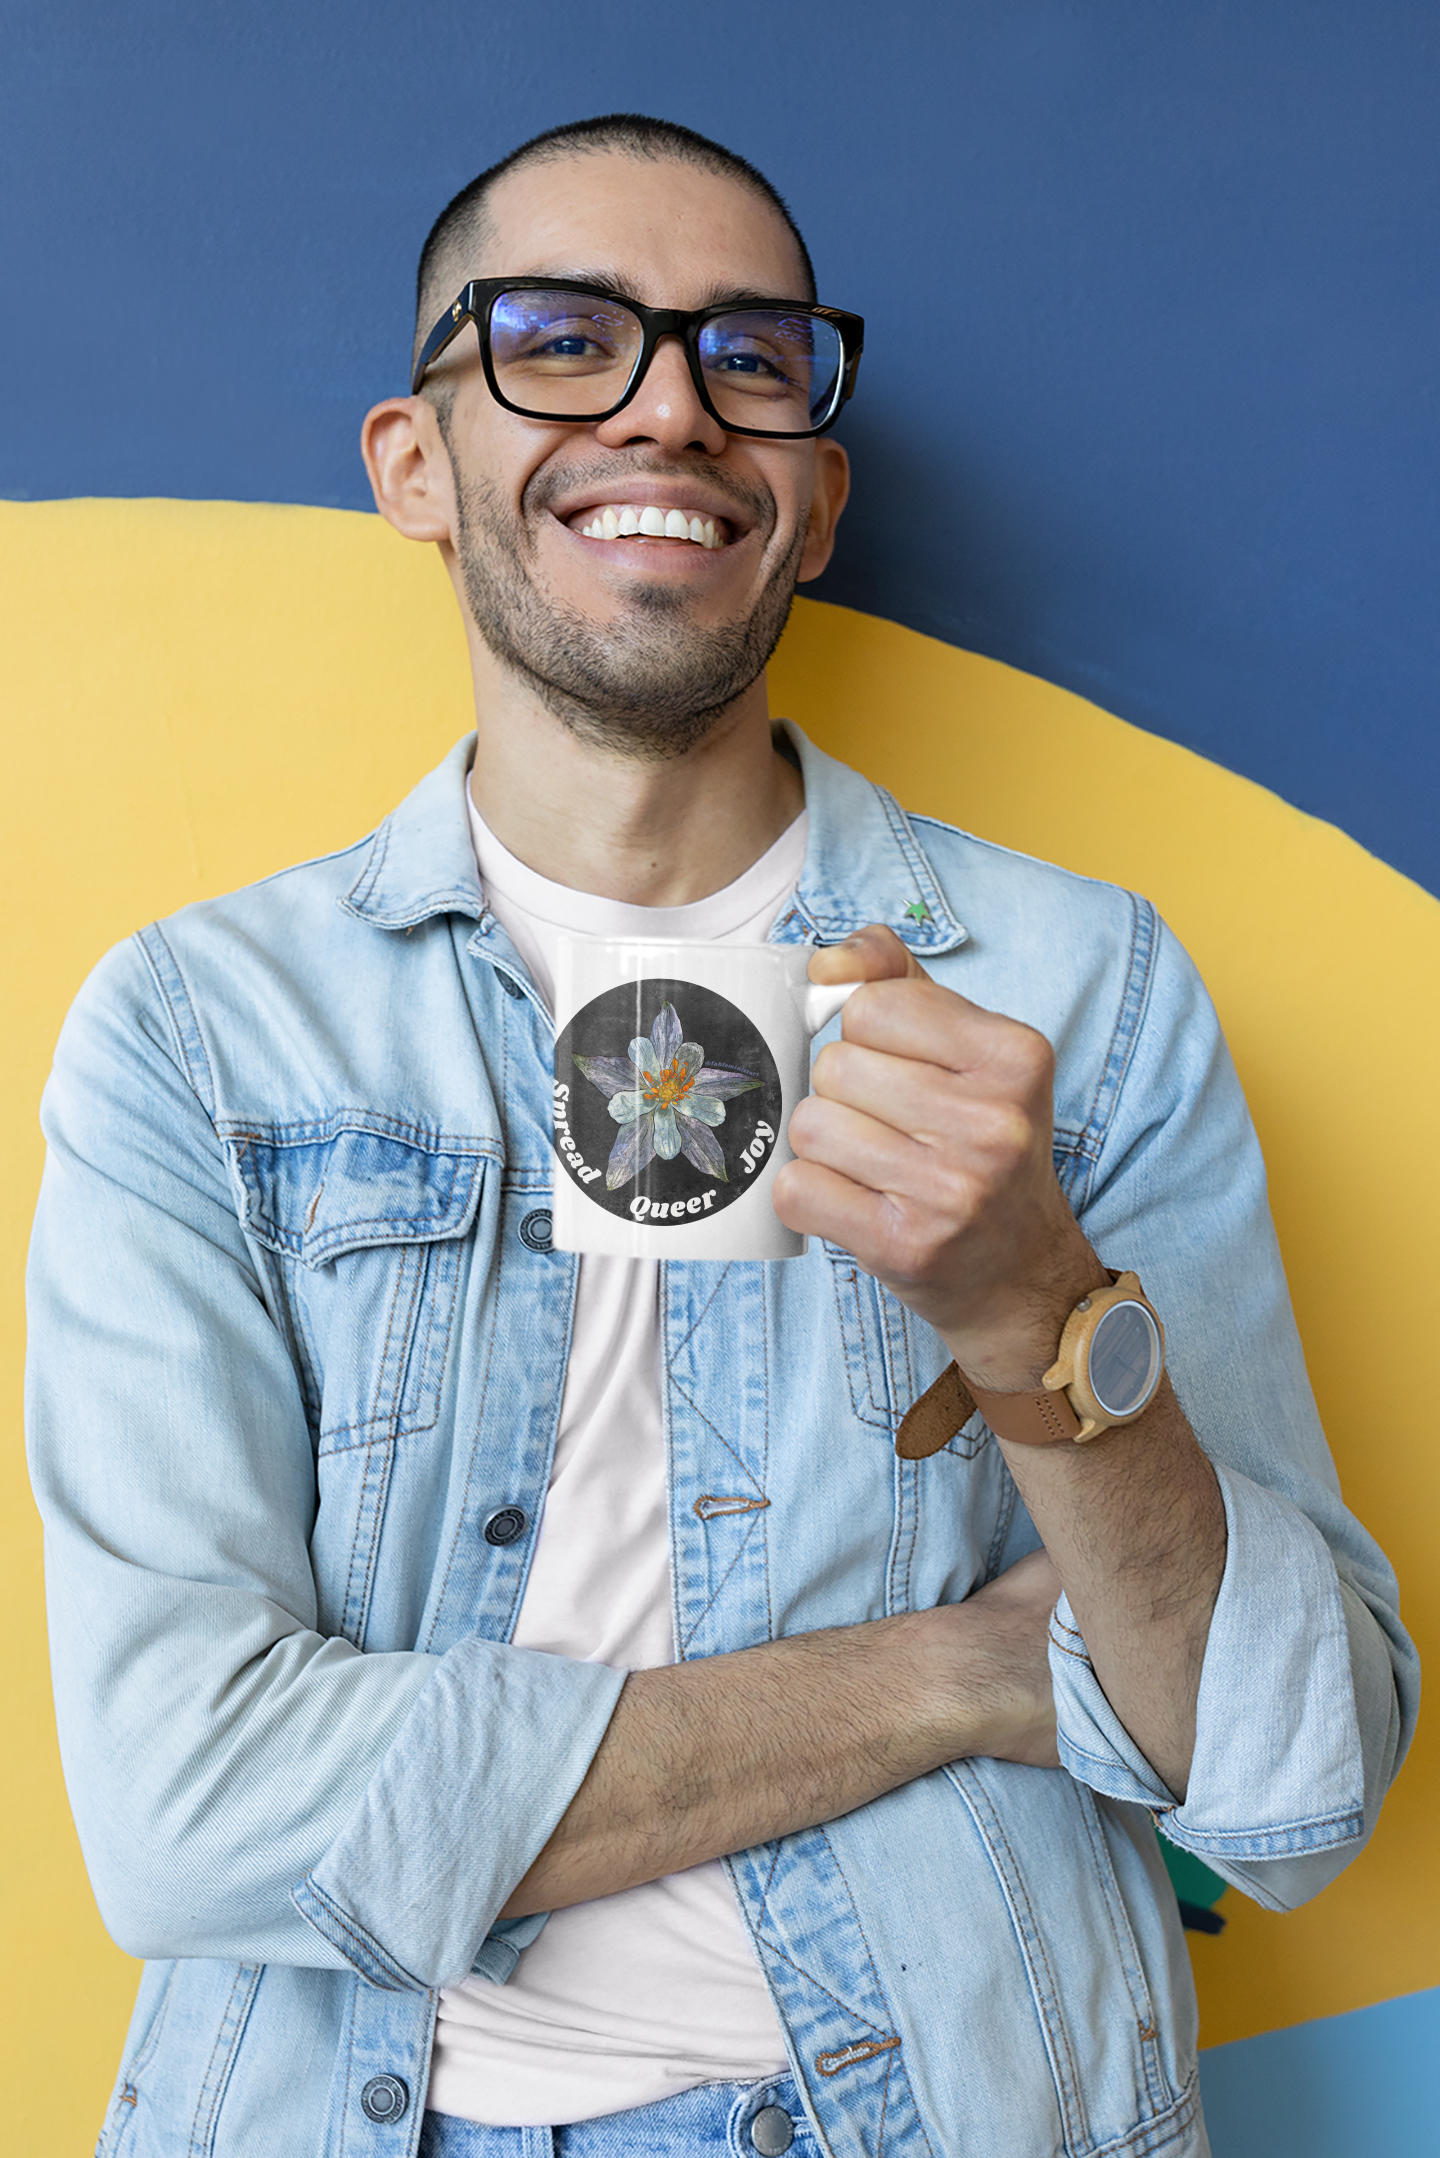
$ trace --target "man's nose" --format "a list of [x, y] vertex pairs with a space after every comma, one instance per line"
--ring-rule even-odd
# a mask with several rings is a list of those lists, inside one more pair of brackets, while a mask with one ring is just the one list
[[682, 340], [674, 334], [661, 337], [634, 397], [617, 413], [596, 427], [597, 439], [607, 447], [620, 448], [640, 442], [651, 441], [671, 453], [694, 447], [716, 456], [725, 448], [726, 432], [705, 409], [696, 392]]

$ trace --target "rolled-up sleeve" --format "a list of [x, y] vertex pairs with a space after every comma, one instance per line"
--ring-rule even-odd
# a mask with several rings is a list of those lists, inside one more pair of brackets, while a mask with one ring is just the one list
[[43, 1110], [49, 1154], [31, 1256], [28, 1418], [33, 1477], [43, 1517], [59, 1732], [69, 1792], [98, 1903], [113, 1937], [132, 1954], [352, 1967], [377, 1986], [427, 1987], [462, 1976], [481, 1957], [496, 1916], [582, 1782], [624, 1682], [614, 1670], [468, 1637], [441, 1654], [364, 1652], [322, 1629], [308, 1542], [318, 1513], [314, 1447], [296, 1368], [240, 1228], [214, 1128], [186, 1075], [150, 974], [132, 944], [102, 963], [68, 1020]]
[[1072, 1774], [1102, 1795], [1151, 1808], [1170, 1839], [1269, 1908], [1287, 1909], [1321, 1890], [1369, 1836], [1413, 1726], [1419, 1689], [1415, 1653], [1400, 1623], [1395, 1578], [1378, 1547], [1344, 1506], [1311, 1393], [1268, 1210], [1263, 1160], [1216, 1020], [1193, 968], [1168, 933], [1162, 933], [1143, 1021], [1080, 1220], [1110, 1266], [1135, 1266], [1166, 1324], [1168, 1360], [1181, 1404], [1216, 1471], [1226, 1511], [1227, 1555], [1203, 1658], [1193, 1759], [1183, 1804], [1162, 1783], [1107, 1701], [1065, 1598], [1051, 1620], [1050, 1653], [1062, 1759]]

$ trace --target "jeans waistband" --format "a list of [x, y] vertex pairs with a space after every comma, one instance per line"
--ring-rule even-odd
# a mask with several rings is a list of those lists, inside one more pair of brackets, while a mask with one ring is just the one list
[[417, 2158], [783, 2158], [817, 2158], [818, 2145], [805, 2115], [796, 2082], [789, 2076], [758, 2083], [707, 2084], [639, 2108], [558, 2127], [495, 2127], [433, 2112], [426, 2114]]

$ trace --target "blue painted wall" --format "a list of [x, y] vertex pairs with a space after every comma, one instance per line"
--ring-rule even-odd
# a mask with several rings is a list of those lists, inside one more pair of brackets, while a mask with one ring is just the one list
[[1436, 2063], [1440, 2061], [1440, 1990], [1432, 1990], [1223, 2046], [1201, 2055], [1201, 2075], [1205, 2115], [1215, 2158], [1435, 2158], [1440, 2142]]
[[900, 0], [789, 0], [780, 8], [718, 12], [669, 0], [551, 0], [528, 10], [494, 0], [130, 0], [0, 0], [0, 493], [212, 496], [366, 505], [354, 444], [358, 414], [404, 372], [412, 257], [432, 214], [458, 183], [521, 137], [559, 118], [628, 104], [677, 116], [736, 145], [774, 174], [812, 236], [825, 296], [871, 318], [861, 396], [846, 429], [860, 472], [849, 531], [820, 592], [1037, 671], [1275, 788], [1439, 892], [1436, 560], [1440, 543], [1439, 12], [1426, 0]]

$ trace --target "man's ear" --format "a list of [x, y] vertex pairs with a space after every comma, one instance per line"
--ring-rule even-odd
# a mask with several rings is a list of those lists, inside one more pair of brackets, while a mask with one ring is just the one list
[[361, 452], [379, 513], [405, 537], [419, 541], [442, 542], [453, 538], [454, 506], [453, 473], [433, 405], [426, 398], [412, 396], [387, 399], [367, 413], [361, 432]]
[[806, 540], [798, 573], [798, 581], [808, 581], [820, 575], [832, 556], [836, 528], [850, 489], [849, 457], [843, 447], [830, 436], [817, 439], [815, 487], [810, 509]]

